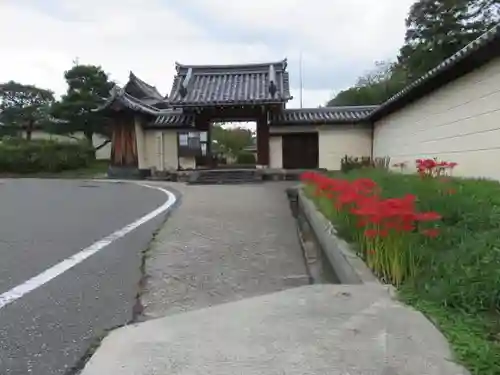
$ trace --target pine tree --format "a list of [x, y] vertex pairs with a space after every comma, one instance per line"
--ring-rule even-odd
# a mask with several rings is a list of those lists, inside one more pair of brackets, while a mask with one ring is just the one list
[[88, 65], [79, 65], [76, 63], [71, 69], [65, 72], [65, 76], [68, 86], [67, 93], [57, 102], [52, 107], [52, 115], [56, 118], [64, 121], [64, 123], [54, 126], [52, 130], [58, 133], [69, 134], [77, 132], [83, 132], [87, 140], [91, 143], [93, 134], [97, 133], [108, 136], [107, 120], [103, 114], [92, 111], [103, 103], [113, 85], [106, 74], [100, 66]]

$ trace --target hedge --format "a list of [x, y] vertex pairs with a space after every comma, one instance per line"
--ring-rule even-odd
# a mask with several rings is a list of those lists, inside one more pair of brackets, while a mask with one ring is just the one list
[[256, 162], [255, 156], [254, 154], [250, 152], [242, 151], [237, 156], [236, 164], [254, 165]]
[[0, 141], [0, 173], [27, 173], [50, 172], [59, 172], [65, 170], [77, 169], [86, 167], [95, 160], [95, 153], [93, 148], [86, 141], [78, 142], [60, 142], [49, 140], [34, 140], [28, 141], [23, 139], [13, 138], [5, 138]]

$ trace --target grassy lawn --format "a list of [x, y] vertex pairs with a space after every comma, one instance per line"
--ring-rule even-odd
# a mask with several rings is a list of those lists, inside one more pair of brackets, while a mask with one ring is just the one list
[[74, 179], [80, 179], [101, 177], [105, 177], [108, 169], [109, 160], [96, 160], [88, 166], [84, 168], [74, 169], [70, 170], [66, 170], [59, 172], [48, 172], [26, 173], [8, 173], [0, 174], [0, 177], [7, 178], [51, 178]]
[[[398, 288], [400, 299], [421, 311], [439, 328], [448, 339], [457, 358], [473, 374], [500, 375], [500, 184], [494, 181], [451, 178], [446, 181], [436, 178], [421, 179], [418, 175], [405, 175], [372, 169], [362, 169], [345, 174], [333, 173], [332, 178], [351, 180], [365, 178], [375, 182], [380, 189], [380, 198], [399, 198], [411, 193], [416, 196], [415, 207], [421, 212], [434, 211], [442, 217], [431, 224], [440, 232], [434, 239], [418, 233], [418, 227], [404, 234], [405, 240], [397, 242], [398, 256], [407, 257], [415, 260], [409, 273]], [[332, 196], [325, 196], [325, 187], [319, 194], [314, 183], [306, 186], [306, 192], [321, 210], [332, 222], [346, 240], [350, 241], [356, 251], [366, 245], [366, 232], [353, 222], [354, 215], [348, 212], [340, 214], [334, 205]], [[370, 266], [370, 256], [361, 254]]]

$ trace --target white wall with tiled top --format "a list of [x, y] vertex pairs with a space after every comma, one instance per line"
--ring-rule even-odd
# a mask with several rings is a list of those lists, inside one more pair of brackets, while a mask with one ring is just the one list
[[[85, 139], [85, 135], [81, 132], [73, 133], [69, 135], [64, 135], [54, 134], [39, 130], [34, 130], [31, 135], [33, 140], [52, 140], [60, 142], [73, 142]], [[110, 142], [96, 151], [96, 159], [101, 160], [109, 160], [111, 153], [111, 144]], [[93, 146], [98, 147], [102, 145], [107, 139], [107, 138], [99, 134], [93, 134]], [[24, 130], [21, 135], [26, 140], [27, 135]]]
[[283, 168], [282, 153], [282, 136], [278, 135], [276, 136], [271, 136], [269, 139], [270, 158], [269, 163], [269, 167], [275, 169], [279, 169]]
[[[177, 148], [177, 131], [173, 130], [163, 130], [145, 129], [143, 138], [144, 146], [140, 148], [138, 144], [139, 162], [140, 168], [153, 169], [160, 171], [177, 170], [179, 165], [179, 162]], [[139, 141], [139, 137], [137, 137], [138, 143]]]
[[271, 135], [274, 133], [307, 133], [314, 132], [318, 133], [318, 160], [319, 168], [324, 168], [330, 170], [340, 170], [341, 160], [346, 155], [358, 157], [367, 156], [371, 156], [372, 138], [372, 132], [371, 127], [367, 124], [348, 124], [344, 125], [319, 125], [321, 126], [307, 125], [281, 126], [270, 129], [270, 168], [282, 168], [282, 137], [279, 135]]
[[414, 160], [418, 158], [436, 157], [441, 160], [458, 162], [454, 175], [500, 179], [500, 170], [497, 166], [500, 155], [500, 57], [486, 65], [454, 81], [396, 112], [376, 122], [374, 133], [374, 156], [391, 156], [391, 164], [407, 161], [413, 171]]
[[340, 170], [342, 158], [346, 155], [356, 157], [367, 157], [371, 155], [372, 139], [372, 129], [367, 125], [338, 125], [322, 128], [319, 132], [319, 167], [331, 170]]

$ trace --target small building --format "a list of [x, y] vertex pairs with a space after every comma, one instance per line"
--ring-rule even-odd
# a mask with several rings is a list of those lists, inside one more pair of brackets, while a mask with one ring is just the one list
[[177, 73], [169, 96], [162, 97], [155, 88], [131, 73], [127, 84], [123, 88], [115, 87], [106, 103], [99, 109], [114, 119], [114, 129], [111, 161], [115, 167], [136, 168], [146, 175], [153, 171], [178, 170], [215, 167], [212, 163], [210, 129], [213, 122], [256, 121], [256, 152], [258, 168], [313, 169], [317, 168], [336, 169], [340, 168], [340, 159], [346, 154], [358, 154], [370, 149], [371, 132], [369, 122], [359, 125], [359, 120], [366, 117], [374, 107], [340, 107], [336, 108], [286, 109], [286, 103], [291, 99], [286, 59], [276, 62], [253, 64], [204, 66], [176, 64]]
[[448, 59], [381, 105], [290, 109], [286, 108], [287, 102], [291, 99], [286, 59], [277, 62], [237, 65], [188, 65], [176, 64], [176, 75], [169, 95], [164, 97], [156, 89], [131, 73], [127, 84], [123, 88], [115, 87], [106, 103], [99, 109], [114, 119], [111, 159], [113, 167], [137, 170], [146, 175], [152, 172], [216, 167], [212, 156], [210, 131], [212, 122], [256, 121], [256, 142], [257, 168], [340, 170], [341, 160], [345, 155], [379, 157], [390, 157], [393, 162], [407, 161], [412, 162], [418, 158], [433, 157], [458, 162], [457, 173], [461, 175], [500, 178], [500, 173], [493, 168], [492, 163], [500, 154], [500, 26], [497, 26]]

